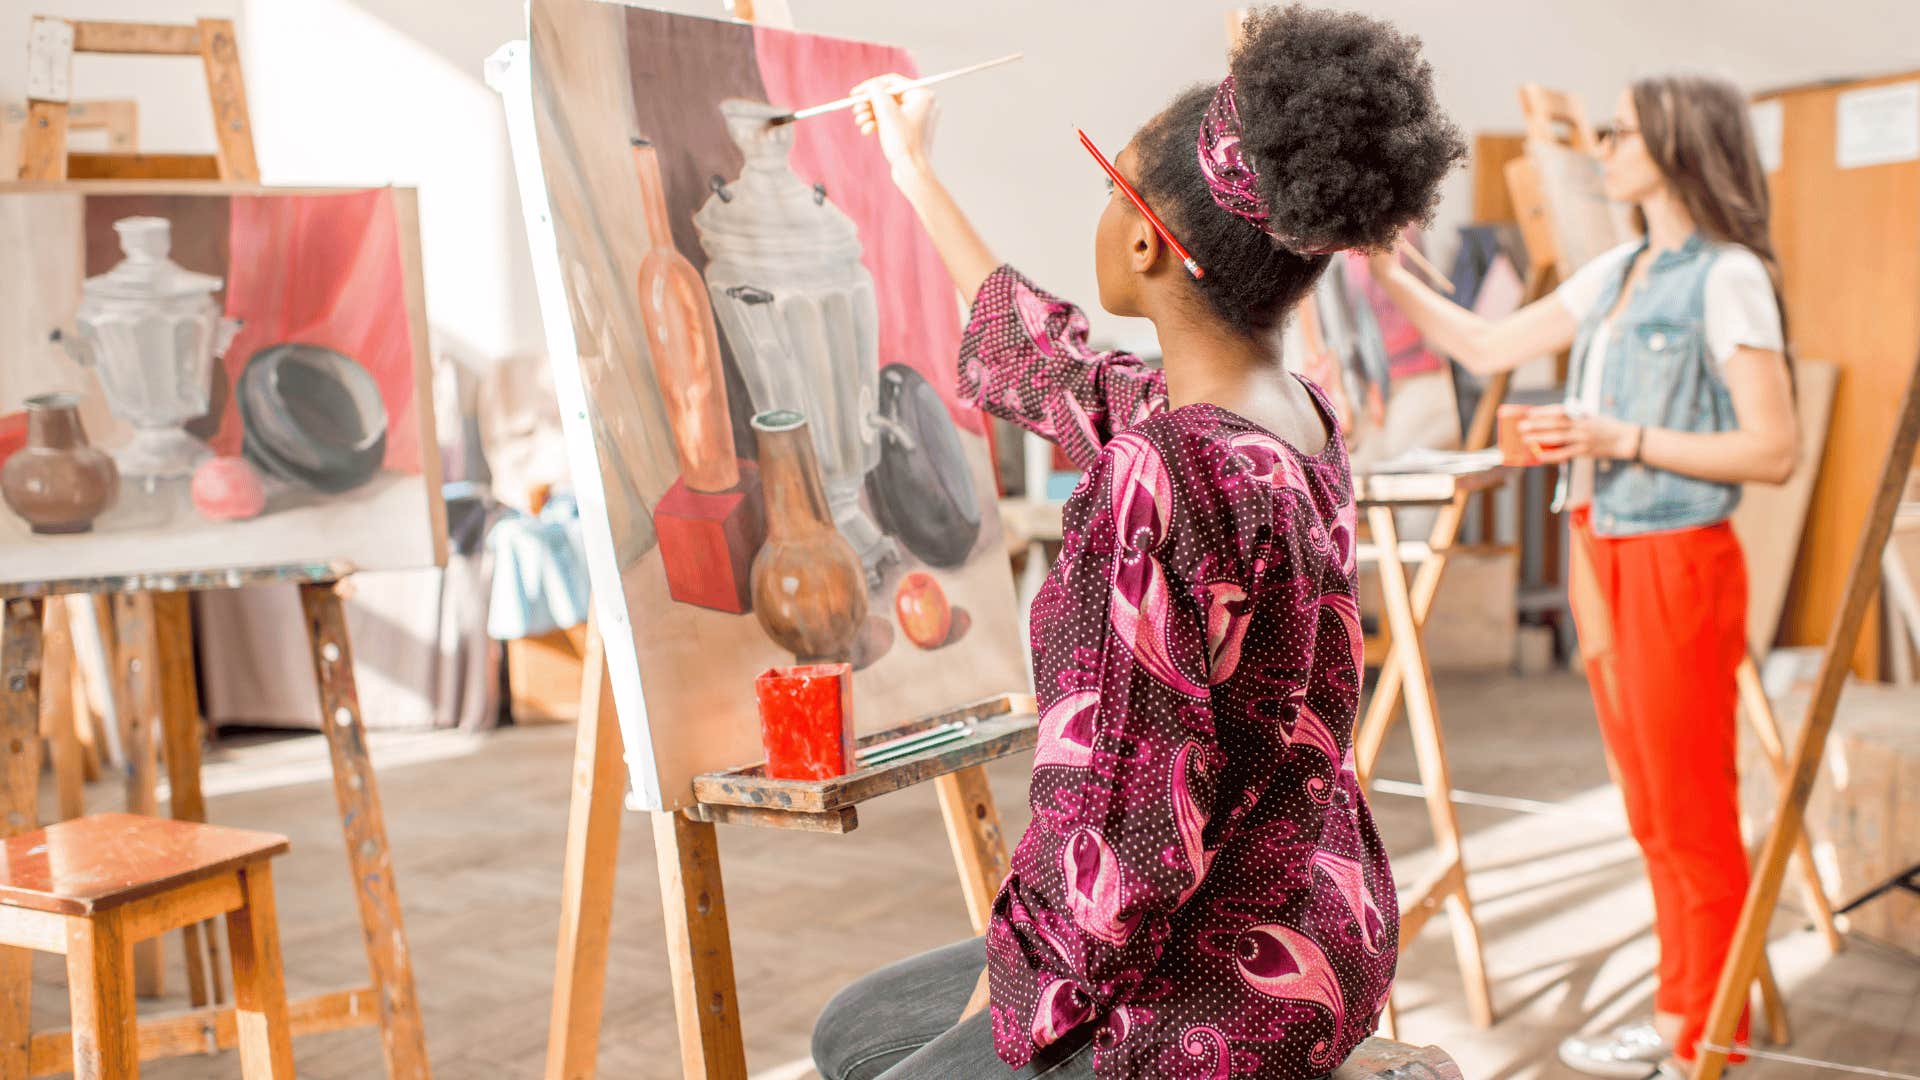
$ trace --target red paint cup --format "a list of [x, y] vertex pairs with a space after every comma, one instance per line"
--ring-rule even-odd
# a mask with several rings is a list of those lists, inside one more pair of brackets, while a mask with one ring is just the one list
[[851, 664], [837, 663], [768, 669], [755, 680], [768, 776], [776, 779], [819, 780], [845, 775], [855, 768], [851, 671]]

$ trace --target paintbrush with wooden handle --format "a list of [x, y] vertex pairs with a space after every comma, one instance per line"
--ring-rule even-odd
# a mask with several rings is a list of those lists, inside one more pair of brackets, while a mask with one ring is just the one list
[[[1015, 53], [965, 67], [909, 81], [894, 88], [893, 93], [898, 94], [913, 89], [929, 86], [955, 78], [996, 67], [1022, 59], [1024, 54]], [[769, 120], [770, 125], [781, 125], [856, 106], [867, 99], [868, 95], [853, 95], [830, 102], [801, 109]]]

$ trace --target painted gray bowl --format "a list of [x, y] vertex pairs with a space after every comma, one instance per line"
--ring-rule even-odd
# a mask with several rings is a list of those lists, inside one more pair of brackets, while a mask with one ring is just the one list
[[271, 346], [254, 354], [244, 367], [234, 394], [243, 422], [242, 456], [267, 473], [329, 493], [345, 492], [364, 483], [377, 472], [384, 457], [389, 418], [377, 382], [363, 366], [337, 351], [309, 344], [289, 343]]

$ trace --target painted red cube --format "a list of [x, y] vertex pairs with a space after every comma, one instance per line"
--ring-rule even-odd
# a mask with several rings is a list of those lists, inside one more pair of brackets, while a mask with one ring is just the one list
[[741, 481], [733, 490], [717, 493], [694, 492], [678, 478], [655, 508], [653, 521], [670, 595], [675, 601], [740, 615], [751, 611], [750, 571], [753, 559], [767, 539], [758, 473], [751, 462], [739, 462]]
[[780, 779], [819, 780], [844, 775], [855, 769], [851, 666], [845, 662], [768, 669], [755, 680], [769, 777]]

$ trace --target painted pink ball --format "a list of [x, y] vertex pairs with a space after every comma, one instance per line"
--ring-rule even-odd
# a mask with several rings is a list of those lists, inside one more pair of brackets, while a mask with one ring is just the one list
[[265, 489], [260, 475], [251, 464], [238, 457], [215, 457], [204, 462], [194, 472], [191, 484], [191, 496], [195, 507], [202, 516], [217, 521], [250, 519], [259, 515], [265, 508]]
[[946, 643], [952, 631], [952, 608], [939, 583], [927, 573], [915, 572], [904, 576], [896, 592], [895, 611], [901, 628], [910, 641], [922, 649], [934, 649]]

